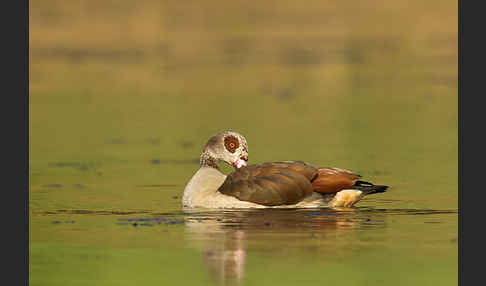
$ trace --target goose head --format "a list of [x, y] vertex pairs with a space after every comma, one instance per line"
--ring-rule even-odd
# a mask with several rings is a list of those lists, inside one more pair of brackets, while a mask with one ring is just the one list
[[248, 165], [248, 148], [246, 138], [238, 133], [233, 131], [223, 131], [211, 137], [206, 144], [200, 158], [200, 162], [201, 166], [208, 166], [217, 168], [217, 162], [220, 160], [225, 162], [237, 169]]

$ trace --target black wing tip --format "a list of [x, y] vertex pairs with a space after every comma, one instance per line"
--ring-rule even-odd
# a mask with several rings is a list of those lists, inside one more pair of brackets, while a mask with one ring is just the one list
[[356, 189], [363, 191], [365, 195], [373, 194], [377, 193], [381, 193], [386, 192], [386, 191], [389, 187], [390, 186], [382, 185], [375, 185], [369, 182], [357, 180], [353, 188]]

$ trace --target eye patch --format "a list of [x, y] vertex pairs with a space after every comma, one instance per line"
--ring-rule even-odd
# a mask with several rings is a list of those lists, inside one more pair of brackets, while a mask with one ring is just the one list
[[225, 147], [230, 153], [234, 153], [239, 146], [239, 140], [235, 137], [230, 135], [224, 138], [224, 143]]

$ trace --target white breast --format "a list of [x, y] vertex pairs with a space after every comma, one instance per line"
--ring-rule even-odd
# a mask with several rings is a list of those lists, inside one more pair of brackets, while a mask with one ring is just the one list
[[190, 208], [200, 207], [207, 208], [260, 208], [264, 206], [245, 201], [241, 201], [234, 197], [225, 195], [219, 192], [218, 189], [223, 183], [227, 176], [216, 169], [211, 167], [201, 167], [194, 175], [186, 186], [184, 192], [182, 201], [183, 207]]

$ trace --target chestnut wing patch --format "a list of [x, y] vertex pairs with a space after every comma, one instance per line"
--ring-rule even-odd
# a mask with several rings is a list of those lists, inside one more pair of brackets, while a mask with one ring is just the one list
[[313, 192], [311, 181], [317, 176], [317, 168], [300, 161], [290, 161], [286, 162], [279, 162], [259, 164], [241, 168], [228, 175], [225, 181], [218, 190], [222, 193], [228, 195], [233, 196], [241, 200], [269, 206], [295, 204]]
[[331, 193], [335, 193], [348, 188], [352, 187], [361, 176], [353, 173], [347, 170], [336, 168], [319, 168], [317, 177], [312, 181], [312, 185], [315, 192], [318, 192], [324, 194]]

